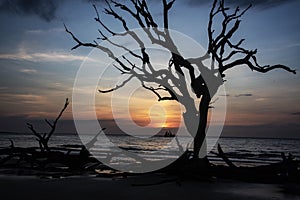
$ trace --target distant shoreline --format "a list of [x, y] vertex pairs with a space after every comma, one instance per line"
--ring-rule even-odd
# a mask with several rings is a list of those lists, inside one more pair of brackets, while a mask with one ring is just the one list
[[[280, 139], [289, 140], [300, 140], [300, 138], [282, 137], [260, 137], [242, 136], [222, 136], [221, 134], [220, 138], [224, 138], [243, 139], [272, 139], [276, 140]], [[14, 135], [21, 135], [19, 134], [28, 135], [32, 135], [32, 133], [28, 132], [18, 132], [4, 131], [0, 131], [0, 137], [1, 135], [1, 134]], [[54, 138], [56, 136], [75, 135], [79, 135], [76, 133], [71, 133], [63, 132], [59, 133], [59, 132], [54, 134]], [[113, 136], [128, 136], [128, 135], [120, 133], [110, 133], [106, 135]], [[209, 136], [206, 138], [217, 138], [219, 137]], [[158, 136], [153, 136], [156, 137], [165, 137], [162, 135], [156, 135]], [[146, 135], [136, 135], [139, 136], [148, 136]]]

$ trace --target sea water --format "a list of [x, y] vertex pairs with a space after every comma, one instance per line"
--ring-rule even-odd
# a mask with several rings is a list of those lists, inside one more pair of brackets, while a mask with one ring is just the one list
[[[300, 140], [296, 139], [252, 138], [246, 138], [220, 137], [212, 148], [208, 155], [210, 160], [215, 164], [225, 164], [220, 157], [216, 156], [217, 150], [217, 144], [220, 144], [223, 150], [233, 163], [239, 166], [253, 166], [269, 164], [278, 162], [282, 160], [281, 153], [291, 153], [296, 159], [300, 159]], [[161, 137], [144, 138], [116, 135], [108, 137], [112, 144], [123, 150], [139, 155], [148, 160], [156, 160], [170, 158], [176, 159], [178, 156], [178, 144], [170, 142], [175, 138]], [[33, 135], [28, 133], [0, 133], [0, 148], [10, 147], [12, 140], [15, 147], [38, 147], [38, 143]], [[54, 147], [61, 147], [64, 145], [81, 145], [87, 142], [91, 136], [85, 138], [81, 136], [81, 140], [76, 134], [61, 134], [57, 133], [52, 136], [49, 142], [49, 146]], [[101, 159], [104, 158], [114, 150], [103, 138], [105, 136], [99, 136], [96, 143], [91, 149], [92, 154], [97, 158]], [[119, 157], [114, 160], [131, 163], [129, 162], [135, 162], [134, 159], [126, 159]], [[186, 138], [187, 142], [189, 145], [182, 148], [192, 148], [192, 143], [191, 138]], [[211, 138], [211, 140], [217, 140], [212, 138]], [[180, 138], [184, 140], [185, 138]]]

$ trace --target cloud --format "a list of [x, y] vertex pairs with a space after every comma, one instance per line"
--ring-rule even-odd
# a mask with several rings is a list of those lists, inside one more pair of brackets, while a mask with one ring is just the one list
[[267, 101], [268, 99], [269, 98], [264, 98], [263, 97], [255, 99], [255, 101]]
[[37, 72], [37, 70], [33, 69], [20, 69], [19, 71], [23, 73], [30, 74], [36, 74]]
[[[3, 12], [12, 13], [23, 16], [36, 16], [43, 20], [47, 22], [50, 22], [58, 17], [56, 15], [58, 9], [62, 2], [67, 0], [0, 0], [0, 11]], [[241, 1], [231, 0], [226, 0], [225, 2], [227, 5], [244, 7], [252, 4], [255, 8], [264, 9], [270, 8], [281, 5], [289, 3], [296, 0], [245, 0]], [[211, 4], [212, 0], [189, 0], [185, 2], [192, 6], [199, 6]], [[106, 0], [82, 0], [82, 2], [88, 3], [99, 4], [104, 4]], [[67, 1], [70, 3], [75, 3], [72, 1]]]
[[[12, 116], [21, 115], [27, 118], [53, 118], [57, 116], [57, 112], [59, 108], [62, 104], [61, 100], [65, 99], [66, 93], [65, 91], [63, 94], [57, 93], [52, 93], [48, 96], [41, 93], [37, 94], [23, 93], [10, 93], [14, 91], [9, 91], [5, 93], [1, 93], [0, 97], [0, 101], [2, 106], [2, 109], [0, 114], [0, 118], [6, 116]], [[68, 110], [64, 115], [70, 116], [71, 110]]]
[[[79, 3], [75, 1], [59, 0], [0, 0], [0, 12], [4, 12], [16, 14], [22, 16], [36, 16], [43, 20], [47, 22], [50, 22], [58, 17], [56, 15], [59, 7], [61, 6], [62, 2], [66, 2], [66, 1], [70, 4]], [[106, 0], [82, 0], [82, 2], [88, 3], [99, 4], [104, 4]]]
[[293, 115], [300, 115], [300, 112], [292, 112], [294, 113], [290, 113]]
[[219, 96], [227, 97], [231, 96], [228, 94], [220, 94]]
[[86, 58], [83, 56], [78, 56], [66, 53], [56, 52], [52, 52], [48, 53], [35, 53], [31, 54], [31, 56], [33, 60], [42, 61], [70, 61], [79, 60], [83, 60]]
[[[245, 7], [251, 4], [252, 4], [254, 8], [262, 9], [266, 9], [271, 8], [292, 2], [296, 0], [245, 0], [241, 1], [233, 0], [225, 0], [225, 4], [231, 6], [236, 6]], [[210, 0], [189, 0], [188, 3], [193, 6], [198, 5], [200, 5], [198, 6], [210, 4], [213, 2]]]
[[253, 94], [247, 93], [243, 94], [240, 94], [234, 96], [236, 97], [249, 97], [253, 96]]
[[29, 53], [25, 51], [27, 50], [21, 49], [20, 49], [18, 53], [10, 54], [0, 54], [0, 59], [20, 60], [24, 60], [36, 62], [55, 62], [74, 61], [82, 61], [86, 58], [83, 56], [75, 55], [69, 54], [71, 53], [57, 52], [53, 51], [49, 52], [43, 52]]
[[3, 12], [13, 13], [24, 16], [37, 16], [43, 20], [49, 22], [56, 18], [56, 13], [58, 5], [59, 0], [46, 0], [48, 1], [42, 0], [4, 0], [0, 1], [0, 11]]
[[53, 28], [51, 29], [44, 30], [40, 29], [36, 29], [28, 30], [24, 33], [28, 34], [35, 35], [49, 34], [58, 33], [65, 32], [65, 29], [61, 28]]
[[45, 96], [30, 94], [18, 94], [6, 93], [2, 93], [0, 98], [1, 102], [12, 102], [12, 99], [20, 104], [31, 104], [42, 105], [42, 104], [46, 105], [50, 102], [48, 102], [46, 97]]
[[296, 44], [291, 44], [287, 46], [289, 48], [296, 47], [300, 46], [300, 43], [294, 43]]

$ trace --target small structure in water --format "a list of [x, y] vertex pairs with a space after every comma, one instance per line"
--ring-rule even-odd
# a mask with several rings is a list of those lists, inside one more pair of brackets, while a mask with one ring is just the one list
[[175, 137], [175, 133], [174, 135], [170, 130], [167, 130], [164, 135], [164, 137]]

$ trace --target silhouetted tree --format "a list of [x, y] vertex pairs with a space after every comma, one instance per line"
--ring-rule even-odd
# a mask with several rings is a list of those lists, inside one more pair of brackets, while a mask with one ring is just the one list
[[37, 132], [32, 124], [28, 123], [27, 122], [27, 127], [29, 128], [36, 138], [39, 144], [39, 146], [42, 152], [46, 151], [49, 152], [50, 152], [50, 147], [49, 149], [48, 143], [52, 135], [54, 134], [58, 120], [60, 119], [63, 113], [66, 109], [69, 104], [68, 98], [66, 98], [65, 103], [62, 109], [56, 118], [53, 122], [52, 124], [49, 120], [45, 119], [45, 121], [50, 127], [50, 131], [47, 133], [41, 133]]
[[[295, 74], [296, 72], [288, 67], [280, 64], [271, 66], [267, 65], [262, 66], [258, 62], [256, 56], [257, 50], [248, 50], [242, 46], [244, 39], [242, 39], [237, 42], [231, 41], [234, 35], [240, 26], [241, 21], [240, 19], [251, 6], [241, 10], [238, 6], [235, 10], [231, 10], [224, 5], [224, 0], [214, 0], [209, 14], [208, 29], [208, 46], [206, 54], [195, 58], [184, 58], [173, 40], [169, 31], [168, 15], [174, 1], [162, 0], [163, 16], [162, 14], [163, 27], [159, 27], [155, 19], [148, 8], [148, 3], [144, 0], [130, 0], [128, 4], [112, 0], [106, 2], [108, 6], [104, 9], [104, 13], [115, 18], [115, 21], [119, 23], [124, 32], [116, 32], [101, 19], [95, 4], [94, 7], [96, 14], [95, 21], [101, 26], [98, 30], [100, 37], [96, 39], [105, 40], [115, 47], [127, 51], [127, 55], [120, 58], [116, 57], [114, 52], [110, 49], [100, 44], [95, 40], [91, 43], [83, 42], [76, 36], [65, 26], [66, 31], [73, 39], [77, 44], [71, 49], [73, 50], [79, 47], [88, 47], [97, 48], [105, 53], [115, 62], [114, 66], [123, 74], [129, 76], [123, 83], [108, 90], [98, 90], [102, 93], [106, 93], [114, 91], [121, 88], [133, 78], [137, 78], [143, 87], [156, 95], [159, 101], [171, 100], [180, 102], [185, 108], [187, 112], [182, 114], [188, 130], [193, 130], [190, 121], [190, 116], [198, 121], [198, 126], [197, 130], [194, 134], [194, 158], [198, 158], [199, 153], [201, 146], [205, 140], [208, 112], [211, 100], [220, 86], [224, 83], [225, 71], [231, 68], [243, 65], [247, 66], [253, 71], [264, 73], [276, 69], [282, 69]], [[128, 26], [129, 21], [134, 21], [143, 29], [144, 33], [152, 43], [160, 46], [170, 52], [171, 56], [168, 63], [164, 69], [155, 69], [143, 40]], [[140, 46], [139, 53], [125, 47], [110, 40], [109, 36], [128, 36]], [[196, 95], [200, 100], [199, 109], [196, 108], [194, 100], [188, 91], [188, 87], [191, 87]], [[206, 66], [202, 63], [209, 58], [213, 59], [211, 66]], [[200, 70], [200, 75], [196, 77], [195, 70]], [[186, 80], [187, 75], [191, 81], [189, 84]], [[139, 60], [138, 64], [134, 61]], [[216, 21], [221, 24], [215, 24]], [[155, 88], [152, 83], [156, 84]]]

